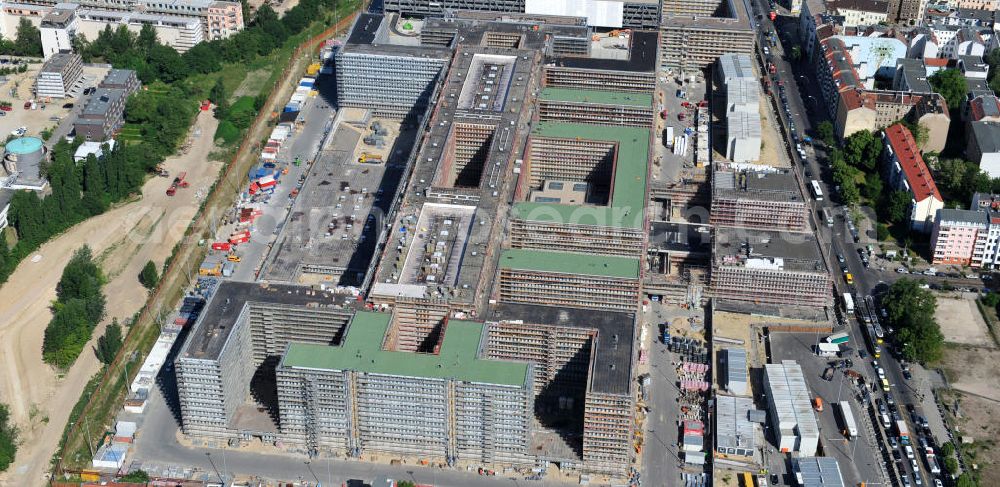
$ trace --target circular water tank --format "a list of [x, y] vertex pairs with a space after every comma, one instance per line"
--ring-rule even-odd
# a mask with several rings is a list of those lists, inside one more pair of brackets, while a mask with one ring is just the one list
[[44, 145], [41, 139], [34, 137], [22, 137], [13, 140], [6, 144], [5, 149], [5, 159], [11, 163], [29, 165], [37, 165], [42, 161], [45, 151]]

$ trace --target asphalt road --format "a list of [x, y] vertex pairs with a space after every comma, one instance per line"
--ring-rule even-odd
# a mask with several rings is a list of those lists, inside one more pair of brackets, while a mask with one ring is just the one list
[[642, 478], [646, 485], [674, 485], [679, 479], [681, 459], [678, 454], [679, 430], [678, 425], [679, 413], [677, 399], [678, 395], [676, 370], [672, 365], [673, 355], [657, 337], [657, 323], [650, 322], [649, 367], [651, 381], [647, 404], [651, 410], [647, 414], [642, 469]]

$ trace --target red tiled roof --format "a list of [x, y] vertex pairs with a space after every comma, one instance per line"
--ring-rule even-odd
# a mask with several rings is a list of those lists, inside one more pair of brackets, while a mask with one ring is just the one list
[[950, 59], [944, 58], [925, 58], [924, 61], [925, 65], [929, 67], [947, 67]]
[[902, 169], [908, 183], [914, 195], [914, 199], [919, 202], [931, 197], [942, 200], [931, 174], [920, 154], [915, 141], [910, 131], [901, 124], [895, 124], [885, 129], [885, 133], [889, 143]]

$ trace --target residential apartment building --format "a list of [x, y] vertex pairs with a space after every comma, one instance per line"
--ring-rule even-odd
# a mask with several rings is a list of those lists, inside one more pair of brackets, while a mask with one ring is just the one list
[[[25, 18], [39, 26], [50, 13], [57, 12], [48, 24], [49, 31], [43, 35], [43, 42], [47, 39], [52, 45], [54, 32], [61, 38], [70, 38], [77, 33], [92, 39], [107, 26], [126, 25], [129, 30], [137, 33], [142, 25], [150, 25], [155, 29], [161, 42], [183, 52], [203, 40], [213, 40], [225, 38], [243, 29], [242, 5], [238, 2], [223, 0], [130, 0], [123, 2], [105, 2], [97, 0], [87, 0], [71, 3], [63, 3], [56, 0], [34, 0], [29, 4], [5, 4], [3, 8], [4, 16], [0, 30], [5, 36], [13, 37], [20, 19]], [[75, 30], [73, 23], [59, 18], [64, 14], [57, 11], [75, 11]]]
[[926, 8], [927, 0], [888, 0], [888, 22], [893, 24], [912, 25], [919, 24], [924, 15]]
[[749, 55], [739, 54], [728, 54], [720, 57], [718, 75], [725, 91], [726, 107], [726, 158], [730, 161], [739, 163], [756, 162], [760, 159], [761, 143], [760, 91], [759, 78], [753, 67], [753, 62]]
[[712, 173], [712, 197], [710, 222], [717, 226], [741, 227], [763, 230], [782, 230], [796, 232], [804, 232], [809, 230], [808, 219], [808, 208], [795, 175], [791, 171], [769, 170], [749, 170], [731, 169], [720, 164]]
[[778, 449], [783, 453], [798, 453], [800, 457], [814, 457], [818, 451], [819, 425], [811, 404], [812, 398], [801, 367], [794, 361], [785, 360], [780, 363], [764, 365], [764, 383], [772, 434], [776, 436]]
[[967, 132], [966, 157], [972, 162], [978, 164], [980, 169], [988, 174], [992, 178], [1000, 177], [1000, 121], [974, 121], [969, 123]]
[[827, 11], [834, 15], [843, 17], [842, 25], [846, 27], [861, 27], [875, 25], [888, 21], [888, 16], [889, 2], [881, 0], [838, 0], [827, 3]]
[[932, 264], [952, 264], [965, 266], [970, 265], [975, 261], [981, 262], [983, 253], [986, 245], [987, 231], [990, 226], [990, 215], [985, 212], [976, 210], [940, 209], [937, 213], [931, 233]]
[[42, 19], [39, 26], [43, 50], [43, 57], [47, 60], [56, 53], [73, 51], [72, 40], [76, 33], [78, 26], [74, 9], [55, 8], [48, 12]]
[[[870, 61], [861, 64], [868, 65], [863, 74], [857, 69], [857, 65], [844, 39], [837, 36], [831, 36], [820, 40], [817, 58], [817, 78], [829, 113], [834, 120], [835, 133], [842, 138], [861, 130], [877, 131], [901, 119], [906, 118], [927, 128], [928, 138], [922, 149], [932, 151], [941, 151], [945, 145], [951, 120], [945, 99], [936, 93], [918, 93], [917, 90], [929, 89], [925, 74], [913, 71], [907, 61], [900, 62], [895, 59], [891, 61], [895, 81], [900, 90], [870, 90], [865, 83], [870, 82], [873, 86], [875, 70]], [[884, 70], [889, 61], [883, 60], [878, 63]]]
[[751, 17], [747, 2], [740, 0], [700, 0], [702, 1], [664, 2], [660, 27], [660, 64], [662, 69], [672, 69], [686, 74], [690, 74], [708, 67], [724, 54], [753, 54], [756, 34], [754, 21]]
[[34, 89], [36, 98], [44, 99], [49, 98], [65, 98], [74, 95], [83, 74], [83, 67], [80, 55], [70, 52], [59, 52], [50, 56], [43, 65], [36, 78]]
[[937, 212], [945, 206], [931, 174], [924, 161], [910, 131], [900, 123], [885, 128], [883, 135], [883, 150], [884, 166], [889, 187], [898, 191], [905, 191], [911, 195], [910, 228], [920, 232], [931, 232]]
[[78, 117], [74, 122], [74, 130], [77, 136], [83, 137], [89, 141], [101, 142], [107, 140], [124, 125], [124, 113], [128, 97], [139, 90], [140, 85], [135, 71], [122, 69], [112, 69], [91, 96]]
[[717, 227], [713, 244], [710, 291], [716, 299], [737, 301], [765, 307], [791, 306], [795, 305], [816, 307], [831, 306], [833, 302], [831, 288], [832, 282], [813, 234], [764, 231]]

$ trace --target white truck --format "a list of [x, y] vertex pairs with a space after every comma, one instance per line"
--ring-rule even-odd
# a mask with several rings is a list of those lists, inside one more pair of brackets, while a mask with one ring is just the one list
[[836, 344], [821, 342], [816, 345], [816, 354], [821, 357], [835, 357], [839, 354], [840, 350], [840, 346]]
[[848, 401], [840, 401], [839, 406], [844, 428], [843, 433], [850, 441], [858, 437], [858, 431], [857, 424]]

